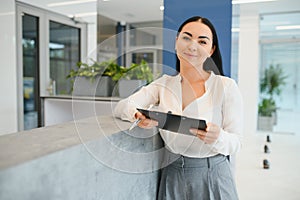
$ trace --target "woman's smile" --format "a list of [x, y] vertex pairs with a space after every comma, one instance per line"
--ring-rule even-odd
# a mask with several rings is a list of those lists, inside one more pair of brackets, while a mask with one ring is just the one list
[[193, 58], [198, 57], [198, 56], [191, 53], [184, 52], [184, 56], [185, 54], [188, 58], [189, 57]]

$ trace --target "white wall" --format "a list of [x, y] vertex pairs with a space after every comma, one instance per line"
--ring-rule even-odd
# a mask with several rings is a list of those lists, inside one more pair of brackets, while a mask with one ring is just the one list
[[240, 22], [239, 45], [239, 60], [238, 79], [239, 87], [241, 91], [243, 97], [244, 103], [244, 134], [255, 134], [257, 127], [257, 111], [258, 105], [259, 83], [259, 16], [258, 11], [255, 5], [242, 4], [240, 7]]
[[91, 16], [87, 17], [82, 17], [82, 19], [87, 22], [88, 22], [87, 33], [87, 54], [88, 58], [91, 58], [95, 60], [97, 59], [97, 16]]
[[17, 131], [17, 87], [16, 56], [16, 31], [15, 0], [7, 0], [1, 1], [0, 12], [0, 25], [1, 29], [0, 38], [0, 57], [1, 63], [0, 67], [1, 71], [0, 76], [0, 89], [1, 93], [0, 104], [0, 135]]

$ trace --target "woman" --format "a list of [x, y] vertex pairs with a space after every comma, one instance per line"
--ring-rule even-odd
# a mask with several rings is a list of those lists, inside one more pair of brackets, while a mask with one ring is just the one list
[[[115, 114], [122, 119], [132, 121], [142, 119], [138, 125], [143, 128], [150, 128], [159, 124], [155, 121], [148, 119], [135, 109], [138, 107], [145, 108], [155, 103], [157, 109], [164, 112], [170, 111], [175, 114], [206, 120], [207, 124], [206, 130], [190, 129], [191, 135], [187, 135], [163, 130], [159, 130], [168, 150], [173, 154], [179, 155], [178, 159], [163, 168], [158, 198], [171, 200], [198, 199], [216, 200], [225, 199], [233, 200], [238, 198], [228, 159], [225, 157], [239, 152], [241, 146], [242, 118], [242, 99], [238, 88], [234, 80], [223, 76], [222, 64], [216, 31], [208, 19], [196, 16], [185, 21], [179, 28], [175, 45], [177, 60], [177, 67], [178, 75], [174, 76], [165, 75], [153, 82], [136, 93], [118, 103], [115, 110]], [[207, 68], [206, 65], [211, 58], [216, 64]]]

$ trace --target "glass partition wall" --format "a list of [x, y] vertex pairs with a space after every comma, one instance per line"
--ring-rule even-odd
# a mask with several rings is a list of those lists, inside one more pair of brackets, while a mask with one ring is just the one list
[[300, 58], [299, 60], [300, 54], [300, 41], [294, 41], [290, 41], [280, 42], [279, 41], [270, 43], [262, 43], [261, 48], [261, 52], [262, 58], [261, 70], [270, 67], [271, 65], [280, 67], [283, 69], [283, 73], [286, 77], [285, 84], [282, 88], [280, 97], [276, 97], [276, 101], [278, 106], [281, 110], [287, 110], [299, 112], [300, 110], [300, 101], [299, 97], [300, 87], [300, 72], [299, 67]]
[[162, 59], [162, 21], [149, 21], [151, 22], [139, 23], [132, 23], [129, 28], [129, 32], [128, 37], [129, 44], [127, 46], [127, 51], [128, 53], [126, 63], [128, 67], [132, 63], [140, 63], [142, 59], [146, 61], [151, 65], [154, 76], [159, 76], [162, 72], [162, 65], [161, 67]]
[[[108, 59], [116, 59], [119, 65], [129, 66], [133, 63], [139, 63], [142, 59], [148, 62], [153, 71], [154, 75], [157, 75], [161, 73], [162, 69], [159, 63], [162, 63], [162, 32], [163, 10], [160, 10], [160, 6], [163, 5], [163, 1], [134, 1], [130, 2], [135, 6], [130, 6], [126, 1], [114, 1], [106, 2], [98, 0], [98, 14], [97, 29], [98, 55], [97, 60], [101, 62]], [[146, 6], [150, 9], [145, 9]]]
[[[276, 67], [280, 67], [282, 71], [281, 75], [287, 78], [284, 79], [285, 84], [280, 88], [281, 94], [279, 95], [274, 95], [274, 99], [277, 107], [277, 119], [274, 127], [274, 131], [285, 132], [294, 132], [297, 122], [295, 120], [299, 117], [300, 111], [300, 37], [300, 12], [291, 12], [289, 13], [278, 13], [262, 15], [261, 14], [260, 21], [260, 77], [263, 77], [265, 69], [270, 69], [271, 66]], [[263, 98], [261, 94], [259, 98]]]
[[149, 21], [141, 23], [122, 23], [114, 20], [102, 15], [98, 14], [98, 61], [103, 61], [111, 59], [116, 59], [119, 64], [125, 66], [129, 66], [133, 63], [139, 63], [143, 60], [147, 61], [152, 69], [154, 74], [161, 74], [161, 69], [158, 63], [162, 63], [162, 21]]

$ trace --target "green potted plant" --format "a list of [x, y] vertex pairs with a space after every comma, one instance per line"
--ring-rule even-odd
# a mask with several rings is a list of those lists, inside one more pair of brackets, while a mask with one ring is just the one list
[[142, 60], [141, 63], [137, 64], [136, 63], [132, 63], [127, 72], [123, 74], [122, 78], [120, 79], [118, 83], [119, 91], [119, 95], [122, 99], [127, 97], [136, 91], [142, 86], [148, 84], [153, 81], [153, 74], [151, 69], [147, 62], [144, 60]]
[[79, 62], [77, 64], [77, 68], [71, 70], [67, 76], [68, 79], [71, 79], [73, 87], [73, 95], [82, 96], [114, 96], [113, 90], [116, 85], [117, 81], [129, 70], [124, 67], [119, 65], [113, 60], [106, 61], [102, 62], [98, 62], [91, 59], [91, 63], [87, 63]]
[[260, 116], [272, 117], [273, 115], [276, 111], [276, 105], [274, 100], [270, 98], [266, 98], [262, 99], [262, 100], [259, 105], [258, 111]]
[[277, 119], [277, 110], [278, 108], [276, 104], [275, 97], [280, 97], [283, 86], [287, 83], [285, 81], [287, 77], [284, 73], [280, 65], [270, 65], [270, 67], [265, 69], [263, 75], [263, 76], [260, 82], [260, 90], [262, 98], [258, 106], [258, 128], [259, 130], [263, 130], [272, 131], [273, 129], [273, 125], [276, 123]]

